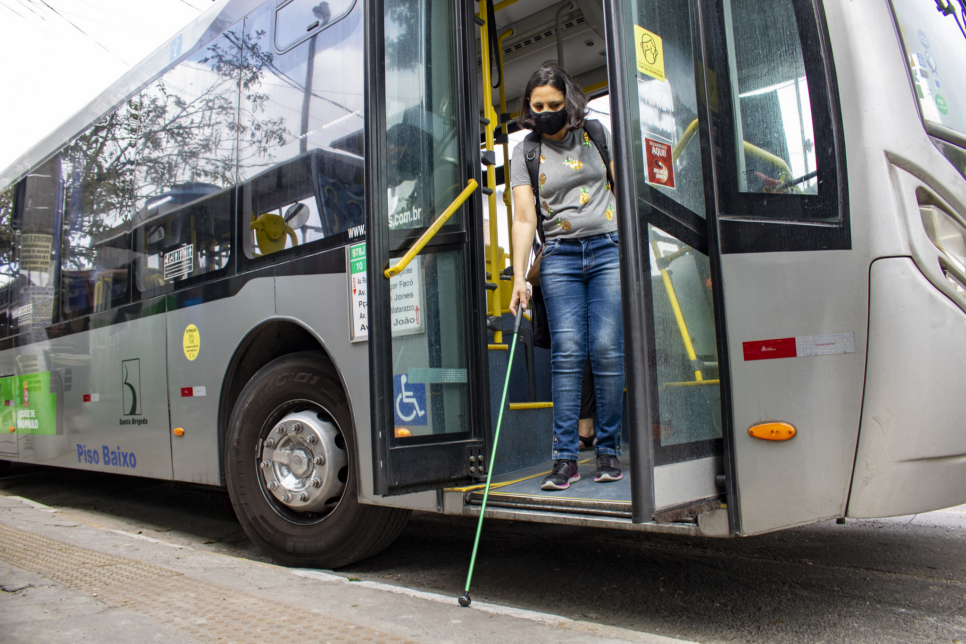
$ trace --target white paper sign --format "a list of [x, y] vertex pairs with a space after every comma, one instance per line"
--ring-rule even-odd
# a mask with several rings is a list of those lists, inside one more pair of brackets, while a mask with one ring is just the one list
[[422, 257], [416, 256], [402, 272], [390, 280], [390, 297], [392, 336], [400, 336], [416, 334], [424, 332], [425, 307], [422, 280], [421, 263]]

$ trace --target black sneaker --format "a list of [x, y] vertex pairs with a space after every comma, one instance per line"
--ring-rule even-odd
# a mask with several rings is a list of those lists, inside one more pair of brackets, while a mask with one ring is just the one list
[[568, 488], [572, 482], [577, 482], [580, 478], [576, 460], [555, 460], [552, 472], [545, 479], [541, 486], [542, 490], [563, 490]]
[[599, 454], [597, 457], [597, 467], [594, 482], [605, 482], [616, 481], [622, 479], [623, 475], [619, 467], [619, 461], [616, 456], [605, 454]]

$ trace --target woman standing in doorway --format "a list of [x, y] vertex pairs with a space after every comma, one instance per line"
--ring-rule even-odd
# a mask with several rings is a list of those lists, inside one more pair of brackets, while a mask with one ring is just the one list
[[[514, 220], [512, 228], [514, 282], [510, 308], [514, 315], [520, 303], [527, 305], [526, 267], [538, 224], [545, 237], [540, 268], [540, 282], [547, 309], [551, 339], [554, 468], [541, 485], [544, 490], [561, 490], [580, 479], [577, 464], [579, 449], [578, 426], [583, 368], [589, 354], [597, 406], [596, 482], [604, 482], [622, 479], [619, 461], [622, 400], [624, 386], [622, 326], [616, 203], [608, 178], [606, 162], [585, 128], [586, 98], [574, 79], [562, 69], [547, 64], [530, 76], [522, 101], [519, 125], [541, 134], [535, 153], [531, 144], [529, 154], [539, 154], [539, 177], [536, 200], [527, 164], [526, 142], [517, 145], [512, 156], [511, 180], [514, 202]], [[610, 134], [601, 128], [606, 138], [606, 149], [610, 150]]]

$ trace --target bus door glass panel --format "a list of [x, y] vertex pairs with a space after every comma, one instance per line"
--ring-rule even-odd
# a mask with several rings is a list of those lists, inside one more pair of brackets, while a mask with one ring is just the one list
[[[365, 221], [363, 141], [364, 54], [363, 3], [346, 0], [319, 2], [295, 0], [278, 8], [269, 2], [246, 18], [243, 33], [243, 65], [238, 132], [238, 169], [240, 182], [259, 177], [243, 214], [253, 220], [245, 237], [245, 256], [251, 259], [336, 236], [332, 244], [320, 243], [319, 247], [344, 243], [350, 230], [361, 238]], [[270, 196], [269, 177], [282, 182], [276, 196]], [[317, 20], [321, 23], [307, 39], [297, 42], [308, 34], [306, 28]], [[306, 213], [296, 205], [301, 204], [310, 210], [304, 224], [294, 227]], [[271, 215], [280, 215], [293, 236]], [[272, 50], [273, 23], [277, 49], [283, 54]], [[270, 230], [274, 227], [281, 228], [280, 234]]]
[[[442, 2], [390, 0], [386, 1], [386, 123], [389, 230], [392, 239], [410, 239], [409, 230], [428, 227], [461, 191], [454, 69], [453, 3]], [[401, 274], [390, 280], [393, 396], [395, 435], [391, 443], [400, 446], [452, 434], [469, 432], [463, 252], [458, 248], [435, 246], [424, 250]], [[462, 226], [460, 215], [452, 217], [442, 231]], [[410, 246], [403, 244], [398, 255]]]
[[[635, 130], [641, 137], [635, 141], [635, 158], [638, 169], [638, 192], [640, 197], [653, 203], [666, 212], [692, 221], [694, 217], [705, 218], [705, 200], [700, 146], [698, 134], [698, 112], [690, 3], [661, 0], [635, 0], [632, 4], [635, 24], [625, 27], [627, 36], [634, 46], [634, 73], [630, 95], [637, 97], [637, 105], [629, 106], [638, 126]], [[701, 223], [697, 228], [699, 234], [706, 234]]]
[[[649, 283], [653, 336], [650, 342], [656, 369], [649, 387], [652, 397], [652, 432], [655, 466], [720, 454], [722, 430], [717, 348], [706, 218], [706, 200], [699, 128], [699, 110], [692, 35], [696, 20], [691, 3], [665, 0], [637, 0], [631, 3], [633, 22], [625, 26], [625, 37], [635, 48], [629, 69], [631, 130], [634, 135], [633, 154], [643, 232], [650, 269]], [[658, 498], [654, 499], [658, 507], [687, 499]], [[710, 476], [707, 495], [717, 494]]]
[[106, 309], [127, 302], [129, 297], [129, 267], [132, 259], [130, 234], [134, 205], [135, 160], [134, 153], [137, 143], [137, 101], [131, 101], [114, 111], [74, 140], [64, 153], [66, 187], [63, 249], [61, 255], [61, 303], [66, 317], [75, 317]]

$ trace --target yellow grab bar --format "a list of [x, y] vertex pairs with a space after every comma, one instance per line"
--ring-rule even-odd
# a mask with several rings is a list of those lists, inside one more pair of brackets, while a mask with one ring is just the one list
[[470, 179], [467, 186], [420, 237], [410, 249], [400, 258], [396, 264], [386, 269], [383, 273], [387, 279], [399, 274], [425, 246], [429, 241], [479, 186], [475, 179]]
[[[661, 268], [660, 273], [668, 295], [670, 304], [673, 312], [689, 359], [693, 364], [697, 357], [681, 308], [671, 281], [669, 272], [665, 268]], [[652, 241], [651, 246], [655, 256], [658, 260], [662, 257], [658, 250], [656, 243]], [[701, 370], [694, 370], [696, 381], [703, 381], [703, 375]]]

